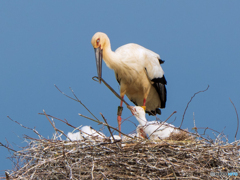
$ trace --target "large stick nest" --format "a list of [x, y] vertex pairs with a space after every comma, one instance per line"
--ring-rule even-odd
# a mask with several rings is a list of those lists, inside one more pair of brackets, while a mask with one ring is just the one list
[[30, 141], [29, 146], [18, 152], [14, 153], [13, 157], [23, 164], [16, 171], [12, 171], [8, 176], [13, 178], [24, 179], [121, 179], [172, 179], [176, 179], [183, 176], [187, 179], [206, 179], [211, 176], [210, 172], [240, 172], [239, 162], [240, 163], [239, 157], [240, 141], [225, 145], [217, 143], [212, 144], [205, 141], [191, 138], [187, 138], [183, 141], [166, 140], [154, 141], [139, 139], [134, 139], [123, 142], [101, 142], [85, 140], [79, 141], [50, 140], [44, 139], [36, 139], [25, 137]]
[[[44, 110], [44, 114], [53, 127], [56, 133], [53, 139], [44, 139], [36, 130], [24, 126], [16, 121], [14, 121], [23, 127], [31, 130], [39, 136], [39, 140], [26, 136], [25, 138], [29, 145], [20, 151], [13, 150], [2, 143], [0, 145], [5, 147], [14, 152], [11, 158], [15, 165], [15, 169], [6, 173], [6, 179], [96, 179], [220, 179], [219, 173], [226, 177], [231, 173], [240, 177], [236, 172], [240, 172], [240, 160], [239, 156], [240, 140], [230, 143], [222, 133], [219, 133], [215, 140], [205, 138], [197, 133], [199, 128], [195, 127], [196, 133], [191, 133], [180, 128], [183, 122], [186, 111], [189, 104], [195, 95], [208, 89], [195, 93], [188, 103], [183, 115], [182, 121], [177, 134], [173, 134], [167, 139], [157, 141], [137, 138], [131, 138], [124, 141], [113, 142], [107, 141], [88, 140], [70, 141], [61, 139], [62, 134], [66, 136], [62, 131], [56, 128], [54, 123], [48, 118], [50, 117], [61, 121], [75, 129], [78, 129], [64, 120], [47, 115]], [[73, 100], [78, 102], [86, 108], [94, 118], [94, 119], [88, 117], [80, 114], [79, 115], [103, 125], [107, 127], [112, 137], [112, 130], [119, 131], [115, 128], [110, 126], [102, 114], [105, 123], [98, 120], [84, 104], [73, 94], [75, 99], [65, 94], [57, 88], [64, 95]], [[102, 80], [109, 89], [129, 107], [129, 105], [103, 80]], [[238, 124], [235, 136], [235, 141], [238, 129]], [[204, 134], [207, 129], [213, 130], [205, 127]]]

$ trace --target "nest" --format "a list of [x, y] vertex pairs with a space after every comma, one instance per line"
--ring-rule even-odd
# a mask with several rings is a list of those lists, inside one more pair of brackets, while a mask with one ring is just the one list
[[[27, 129], [31, 130], [39, 136], [39, 140], [26, 136], [25, 138], [29, 145], [20, 151], [15, 151], [1, 143], [0, 145], [5, 147], [14, 152], [11, 158], [15, 165], [15, 169], [11, 171], [5, 172], [7, 179], [103, 179], [219, 179], [224, 177], [229, 178], [232, 174], [239, 177], [240, 167], [240, 160], [239, 156], [240, 140], [230, 143], [223, 134], [208, 128], [204, 128], [204, 134], [207, 129], [219, 133], [215, 140], [205, 138], [198, 133], [198, 128], [194, 127], [197, 133], [191, 133], [186, 130], [179, 129], [179, 133], [172, 133], [168, 139], [151, 140], [147, 139], [133, 138], [129, 137], [124, 141], [117, 141], [111, 142], [111, 139], [99, 140], [82, 140], [76, 141], [62, 140], [61, 135], [66, 135], [60, 130], [56, 128], [55, 123], [48, 118], [53, 118], [62, 122], [75, 129], [78, 129], [64, 120], [48, 115], [44, 112], [39, 114], [45, 115], [53, 127], [56, 133], [53, 139], [46, 139], [39, 134], [36, 130], [24, 126], [16, 121], [15, 122]], [[112, 130], [119, 131], [115, 128], [110, 126], [102, 114], [101, 114], [105, 122], [98, 120], [74, 94], [75, 99], [63, 93], [57, 88], [63, 94], [69, 98], [80, 103], [93, 115], [94, 119], [88, 117], [80, 114], [79, 115], [103, 125], [107, 127], [112, 137]], [[197, 93], [206, 91], [207, 90], [196, 92], [187, 105], [182, 119], [181, 126], [188, 106], [192, 99]], [[121, 98], [108, 84], [107, 86], [117, 97]]]
[[[136, 138], [128, 141], [112, 142], [105, 142], [85, 140], [79, 141], [71, 141], [52, 139], [34, 139], [29, 137], [25, 137], [29, 142], [29, 146], [20, 151], [14, 153], [12, 158], [23, 164], [18, 169], [7, 174], [8, 178], [27, 179], [161, 179], [175, 179], [179, 178], [192, 179], [201, 179], [214, 178], [211, 173], [222, 172], [240, 172], [239, 162], [240, 164], [239, 156], [240, 140], [230, 144], [209, 143], [203, 140], [198, 140], [185, 132], [179, 134], [171, 135], [168, 140], [161, 140], [155, 141]], [[182, 137], [176, 140], [176, 138]], [[215, 178], [218, 179], [217, 175]]]

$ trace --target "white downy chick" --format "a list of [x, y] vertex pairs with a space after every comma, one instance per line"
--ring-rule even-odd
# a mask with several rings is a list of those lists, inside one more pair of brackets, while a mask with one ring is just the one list
[[172, 132], [177, 132], [179, 131], [175, 129], [174, 126], [165, 122], [153, 121], [147, 121], [146, 117], [145, 116], [145, 111], [142, 107], [138, 106], [134, 106], [136, 107], [133, 107], [132, 112], [138, 121], [140, 125], [138, 126], [141, 126], [146, 134], [148, 135], [150, 139], [156, 139], [154, 140], [161, 138], [161, 139], [165, 139], [165, 138], [169, 137]]
[[84, 139], [79, 131], [75, 133], [70, 132], [69, 131], [67, 135], [70, 140], [71, 138], [71, 141], [75, 141], [82, 140]]
[[97, 131], [90, 126], [84, 126], [81, 128], [82, 134], [82, 135], [85, 139], [92, 140], [103, 140], [107, 137], [101, 132]]
[[[122, 140], [123, 141], [130, 141], [136, 138], [140, 138], [147, 139], [146, 133], [144, 131], [143, 127], [139, 125], [138, 127], [137, 125], [136, 132], [136, 133], [127, 134], [128, 136], [123, 135]], [[131, 136], [133, 138], [130, 138]], [[129, 135], [130, 137], [128, 137]]]

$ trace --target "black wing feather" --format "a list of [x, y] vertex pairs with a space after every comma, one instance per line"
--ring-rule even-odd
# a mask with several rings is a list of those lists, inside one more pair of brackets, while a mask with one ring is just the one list
[[158, 59], [160, 64], [163, 64], [165, 61], [159, 58], [160, 59]]
[[116, 79], [120, 86], [121, 79], [119, 78], [117, 73], [115, 73], [115, 75]]
[[159, 96], [161, 103], [161, 108], [165, 108], [167, 99], [167, 93], [166, 86], [164, 86], [168, 83], [167, 82], [164, 75], [162, 76], [164, 77], [159, 78], [155, 78], [150, 81], [154, 82], [153, 85], [157, 92]]

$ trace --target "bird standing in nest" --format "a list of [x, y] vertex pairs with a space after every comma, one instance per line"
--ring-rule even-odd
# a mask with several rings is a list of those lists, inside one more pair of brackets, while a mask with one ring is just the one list
[[[106, 64], [109, 68], [114, 70], [115, 74], [117, 80], [120, 85], [120, 96], [123, 98], [125, 94], [135, 105], [139, 106], [143, 106], [147, 113], [151, 115], [161, 114], [161, 110], [158, 108], [165, 108], [166, 102], [167, 91], [165, 86], [167, 82], [165, 78], [163, 69], [162, 69], [161, 65], [164, 61], [160, 59], [160, 56], [154, 52], [141, 46], [137, 44], [131, 43], [124, 45], [120, 47], [114, 52], [111, 50], [111, 46], [109, 38], [106, 34], [101, 32], [96, 32], [92, 38], [91, 42], [95, 51], [96, 62], [99, 81], [101, 84], [102, 68], [102, 58]], [[121, 121], [122, 103], [121, 99], [120, 105], [118, 109], [118, 127], [121, 132]]]

